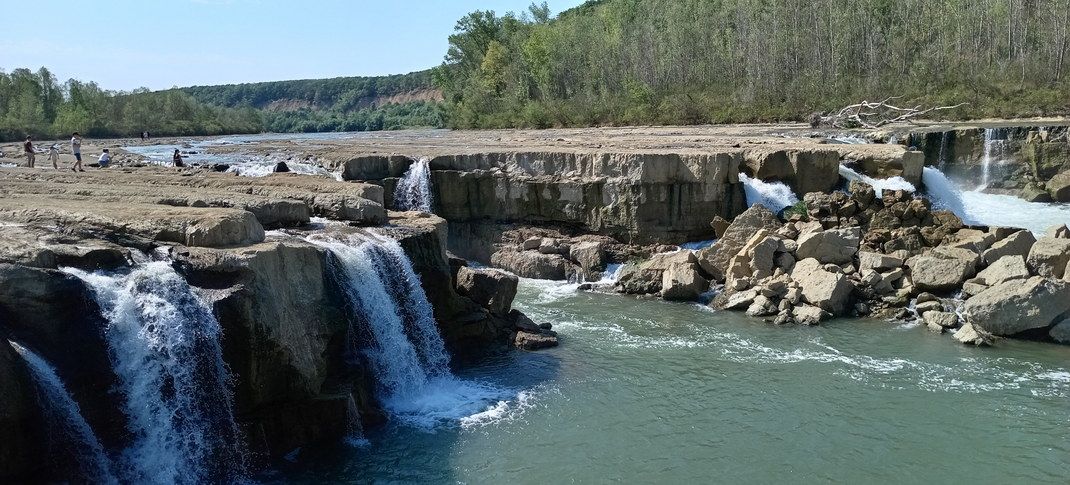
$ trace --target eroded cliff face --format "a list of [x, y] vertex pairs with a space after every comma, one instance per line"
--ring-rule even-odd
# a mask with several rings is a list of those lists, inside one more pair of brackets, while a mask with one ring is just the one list
[[[286, 232], [264, 232], [263, 227], [270, 215], [224, 206], [194, 207], [144, 202], [113, 207], [107, 197], [92, 198], [97, 187], [73, 181], [44, 200], [36, 197], [43, 185], [24, 186], [9, 199], [0, 236], [0, 390], [0, 428], [9, 444], [0, 455], [0, 478], [13, 480], [47, 477], [59, 480], [72, 476], [41, 457], [52, 452], [45, 418], [25, 362], [6, 344], [8, 339], [32, 349], [53, 365], [87, 421], [107, 451], [122, 450], [130, 441], [104, 333], [106, 322], [86, 283], [59, 268], [124, 271], [147, 259], [167, 260], [209, 305], [222, 328], [222, 355], [233, 379], [235, 414], [254, 464], [277, 457], [306, 444], [340, 438], [361, 425], [383, 420], [375, 392], [376, 380], [364, 359], [350, 351], [352, 313], [330, 267], [331, 255], [302, 237], [313, 232], [331, 230], [365, 238], [375, 233], [397, 239], [412, 262], [435, 313], [441, 333], [456, 354], [475, 353], [506, 348], [516, 330], [516, 319], [500, 308], [490, 308], [458, 293], [457, 280], [445, 253], [446, 225], [443, 219], [423, 214], [394, 213], [384, 228], [365, 228], [340, 224], [325, 229], [297, 224]], [[319, 187], [354, 202], [352, 190], [370, 190], [364, 185], [315, 179], [288, 201], [313, 214], [322, 199], [311, 192]], [[196, 185], [216, 183], [202, 180], [184, 185], [190, 197], [200, 200]], [[187, 229], [194, 219], [203, 233], [220, 235], [206, 239]], [[229, 230], [224, 221], [238, 213], [241, 229]], [[15, 198], [47, 206], [42, 212], [15, 202]], [[266, 192], [270, 190], [231, 176], [236, 184]], [[278, 205], [274, 196], [260, 195], [261, 205]], [[303, 179], [287, 176], [287, 184], [306, 185]], [[148, 178], [134, 175], [127, 190]], [[140, 193], [149, 197], [151, 186]]]
[[[493, 152], [474, 154], [442, 155], [430, 158], [435, 213], [452, 222], [498, 221], [537, 224], [549, 223], [579, 226], [590, 232], [609, 235], [634, 244], [659, 240], [688, 240], [709, 235], [709, 214], [731, 217], [744, 209], [745, 203], [737, 175], [743, 153], [690, 154], [535, 152]], [[396, 180], [408, 166], [405, 160], [396, 156], [384, 157], [365, 156], [353, 159], [344, 165], [343, 178], [381, 182], [386, 188], [386, 204], [390, 205]]]

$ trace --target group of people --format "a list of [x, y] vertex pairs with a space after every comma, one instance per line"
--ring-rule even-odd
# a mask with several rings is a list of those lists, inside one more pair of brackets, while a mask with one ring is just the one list
[[[70, 141], [71, 150], [75, 158], [75, 162], [71, 168], [72, 171], [83, 172], [81, 145], [82, 139], [80, 133], [74, 132]], [[31, 168], [35, 168], [37, 148], [34, 144], [32, 138], [28, 136], [25, 141], [24, 146], [24, 151], [27, 161], [27, 166]], [[59, 144], [52, 144], [48, 150], [48, 157], [51, 162], [54, 169], [59, 169], [58, 159], [59, 159]], [[98, 159], [98, 163], [101, 168], [107, 168], [112, 161], [109, 149], [104, 148]], [[177, 148], [174, 152], [172, 160], [175, 167], [184, 167], [183, 157]], [[147, 132], [142, 133], [143, 139], [148, 136]]]
[[[72, 134], [71, 143], [72, 152], [75, 158], [75, 162], [70, 169], [73, 171], [85, 171], [82, 164], [81, 141], [81, 135], [77, 132]], [[27, 137], [24, 144], [24, 152], [27, 157], [27, 166], [34, 169], [37, 149], [34, 145], [31, 137]], [[58, 161], [59, 157], [59, 144], [54, 144], [49, 147], [48, 156], [52, 164], [54, 169], [59, 169]], [[107, 167], [111, 161], [111, 156], [109, 150], [105, 148], [98, 159], [98, 164], [103, 168]]]

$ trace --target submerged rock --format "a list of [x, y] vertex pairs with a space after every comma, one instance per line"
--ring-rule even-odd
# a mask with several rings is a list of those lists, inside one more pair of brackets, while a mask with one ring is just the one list
[[516, 294], [519, 280], [516, 276], [498, 270], [488, 269], [474, 269], [466, 267], [460, 267], [457, 273], [456, 282], [457, 290], [461, 295], [466, 296], [495, 314], [502, 315], [509, 313], [514, 298]]

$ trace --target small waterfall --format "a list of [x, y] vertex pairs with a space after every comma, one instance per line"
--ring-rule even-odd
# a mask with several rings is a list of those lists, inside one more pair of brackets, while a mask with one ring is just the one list
[[351, 336], [368, 334], [370, 338], [365, 350], [378, 382], [380, 400], [391, 415], [416, 426], [430, 429], [444, 422], [454, 421], [486, 409], [487, 403], [502, 400], [503, 390], [456, 378], [449, 369], [449, 358], [432, 313], [431, 307], [409, 260], [397, 242], [387, 238], [337, 240], [321, 235], [313, 235], [307, 240], [328, 250], [333, 256], [331, 272], [345, 292], [355, 318], [351, 323]]
[[765, 182], [756, 178], [751, 178], [741, 172], [739, 175], [740, 180], [744, 185], [744, 189], [748, 207], [758, 204], [762, 205], [774, 212], [778, 212], [799, 202], [799, 200], [790, 187], [781, 182]]
[[410, 165], [410, 166], [398, 183], [394, 193], [394, 205], [396, 210], [431, 212], [432, 200], [429, 159], [425, 157]]
[[959, 189], [943, 172], [931, 167], [924, 167], [923, 181], [934, 208], [952, 211], [968, 224], [974, 224], [1028, 229], [1036, 234], [1043, 234], [1048, 226], [1058, 224], [1070, 224], [1070, 204], [1054, 204], [1029, 202], [1014, 196], [983, 193], [980, 189], [968, 190]]
[[839, 167], [839, 172], [840, 176], [849, 181], [859, 181], [867, 184], [873, 187], [877, 196], [881, 197], [884, 190], [905, 190], [911, 192], [915, 192], [917, 188], [902, 177], [898, 176], [882, 179], [876, 179], [859, 173], [851, 168], [841, 164]]
[[21, 357], [27, 365], [40, 396], [39, 402], [50, 424], [58, 428], [74, 454], [82, 474], [81, 478], [88, 482], [113, 484], [118, 482], [112, 470], [112, 465], [101, 444], [84, 418], [78, 405], [68, 392], [53, 367], [41, 357], [30, 350], [14, 342], [8, 341], [10, 345]]
[[245, 459], [242, 438], [234, 417], [229, 370], [223, 360], [220, 342], [221, 327], [208, 306], [197, 296], [191, 286], [166, 262], [147, 262], [126, 273], [88, 273], [68, 267], [65, 271], [82, 279], [89, 285], [108, 322], [105, 332], [112, 360], [125, 400], [125, 410], [135, 442], [123, 453], [123, 481], [162, 483], [192, 483], [242, 480], [245, 473]]
[[950, 131], [944, 131], [941, 136], [941, 141], [939, 149], [937, 162], [940, 170], [944, 170], [948, 162], [948, 155]]
[[980, 188], [985, 188], [989, 186], [991, 175], [991, 167], [993, 163], [999, 163], [1003, 155], [1005, 143], [1005, 131], [997, 128], [985, 128], [984, 133], [982, 168], [982, 179]]

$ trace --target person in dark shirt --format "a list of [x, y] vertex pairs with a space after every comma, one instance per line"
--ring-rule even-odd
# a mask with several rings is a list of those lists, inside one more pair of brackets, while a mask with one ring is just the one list
[[184, 167], [183, 159], [179, 149], [175, 149], [173, 156], [173, 163], [175, 167]]
[[24, 151], [27, 159], [28, 167], [33, 168], [35, 164], [35, 149], [31, 137], [27, 137], [24, 146]]

